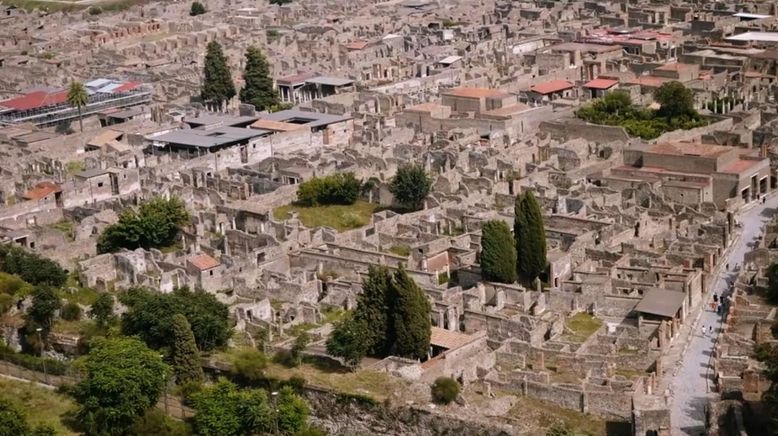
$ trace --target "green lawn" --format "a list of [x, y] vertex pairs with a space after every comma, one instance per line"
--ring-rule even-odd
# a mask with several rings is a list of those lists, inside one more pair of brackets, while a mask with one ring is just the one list
[[595, 332], [602, 326], [602, 321], [599, 319], [587, 313], [579, 313], [566, 320], [566, 327], [571, 331], [566, 331], [563, 338], [572, 342], [576, 342], [580, 343], [584, 342]]
[[607, 433], [605, 421], [595, 416], [581, 413], [528, 397], [517, 397], [516, 402], [509, 413], [510, 417], [519, 419], [531, 426], [540, 429], [547, 430], [555, 424], [563, 423], [573, 430], [576, 435], [603, 435]]
[[370, 203], [362, 201], [358, 201], [351, 205], [336, 205], [305, 207], [293, 205], [288, 205], [280, 207], [274, 210], [273, 215], [276, 220], [284, 220], [289, 218], [289, 212], [296, 212], [303, 225], [309, 228], [314, 228], [324, 226], [328, 226], [340, 231], [355, 229], [369, 224], [372, 215], [379, 206], [374, 203]]
[[62, 422], [64, 417], [76, 409], [74, 402], [68, 397], [34, 384], [0, 378], [0, 397], [7, 398], [16, 403], [25, 413], [28, 421], [33, 427], [43, 424], [47, 424], [53, 427], [58, 435], [73, 435], [77, 434], [66, 427]]
[[403, 244], [399, 244], [401, 245], [394, 245], [388, 248], [389, 252], [397, 255], [400, 256], [406, 257], [410, 255], [410, 246]]

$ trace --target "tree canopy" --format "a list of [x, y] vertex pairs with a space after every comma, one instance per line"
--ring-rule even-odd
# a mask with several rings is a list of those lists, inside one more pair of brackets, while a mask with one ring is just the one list
[[200, 355], [196, 345], [194, 336], [189, 323], [184, 315], [177, 313], [172, 317], [173, 343], [171, 355], [176, 382], [180, 385], [192, 382], [202, 382], [203, 378], [202, 364], [200, 360]]
[[59, 287], [63, 285], [67, 278], [66, 272], [55, 262], [51, 260], [12, 244], [0, 244], [0, 271], [10, 274], [18, 275], [22, 279], [27, 282], [34, 285], [46, 285], [55, 287]]
[[411, 210], [418, 210], [422, 208], [425, 200], [429, 193], [432, 185], [432, 181], [422, 166], [416, 165], [399, 167], [396, 174], [393, 178], [390, 185], [390, 190], [399, 204]]
[[107, 293], [101, 293], [91, 306], [89, 314], [95, 321], [99, 328], [104, 328], [112, 322], [114, 318], [113, 308], [114, 306], [114, 299], [112, 295]]
[[157, 352], [149, 349], [139, 340], [132, 338], [102, 338], [95, 341], [85, 361], [86, 377], [73, 389], [73, 395], [80, 406], [77, 418], [86, 428], [88, 433], [93, 434], [120, 435], [150, 408], [156, 404], [165, 386], [168, 369]]
[[24, 436], [30, 434], [30, 428], [26, 421], [24, 414], [19, 407], [8, 399], [0, 397], [0, 436]]
[[183, 314], [189, 322], [198, 350], [207, 351], [226, 345], [231, 333], [227, 306], [217, 300], [215, 296], [200, 290], [192, 292], [187, 288], [180, 288], [171, 293], [163, 294], [142, 289], [132, 289], [122, 297], [122, 302], [130, 308], [122, 317], [122, 332], [129, 336], [137, 335], [152, 348], [172, 347], [174, 343], [174, 323], [173, 319], [176, 314]]
[[239, 436], [253, 434], [270, 434], [276, 430], [276, 425], [281, 434], [294, 434], [305, 428], [309, 411], [307, 403], [288, 386], [279, 390], [275, 405], [275, 411], [266, 391], [258, 389], [239, 389], [231, 382], [222, 379], [215, 385], [204, 389], [200, 392], [193, 395], [195, 414], [193, 421], [197, 434], [204, 436]]
[[511, 283], [515, 282], [517, 277], [516, 272], [517, 258], [516, 249], [513, 236], [509, 227], [505, 222], [497, 220], [486, 222], [482, 228], [480, 263], [483, 278], [489, 281], [504, 283]]
[[427, 357], [431, 330], [430, 314], [431, 306], [424, 292], [407, 273], [403, 267], [392, 273], [384, 266], [372, 266], [363, 280], [363, 292], [359, 295], [356, 310], [337, 324], [327, 341], [327, 350], [331, 355], [343, 358], [348, 365], [355, 367], [364, 356], [371, 355], [382, 357], [392, 354], [405, 357], [423, 359]]
[[273, 82], [267, 60], [267, 59], [257, 46], [250, 46], [247, 50], [245, 55], [246, 59], [246, 66], [243, 74], [244, 86], [240, 92], [240, 99], [242, 103], [251, 104], [258, 110], [269, 110], [279, 103], [278, 95], [273, 86]]
[[330, 174], [325, 177], [315, 177], [302, 183], [298, 186], [297, 197], [297, 204], [304, 206], [329, 205], [337, 204], [346, 205], [353, 204], [358, 198], [361, 188], [361, 182], [356, 178], [352, 172]]
[[199, 15], [204, 14], [207, 12], [205, 6], [201, 3], [197, 1], [196, 1], [191, 4], [190, 12], [190, 16], [195, 16]]
[[175, 197], [167, 199], [162, 197], [156, 197], [141, 204], [137, 211], [130, 208], [123, 210], [118, 223], [108, 226], [100, 236], [97, 245], [98, 253], [105, 253], [114, 252], [122, 248], [133, 250], [139, 248], [147, 249], [165, 247], [174, 243], [182, 226], [189, 221], [189, 215], [182, 201]]
[[227, 61], [220, 44], [214, 40], [207, 44], [203, 74], [204, 78], [201, 90], [201, 97], [204, 102], [211, 102], [221, 106], [222, 103], [230, 99], [236, 95], [235, 88], [230, 71], [227, 65]]
[[82, 83], [74, 80], [69, 85], [66, 99], [69, 105], [78, 109], [80, 130], [83, 133], [82, 113], [81, 115], [82, 107], [87, 105], [89, 98], [86, 89]]
[[533, 280], [544, 272], [547, 264], [545, 231], [540, 207], [531, 191], [525, 191], [524, 193], [516, 197], [514, 215], [514, 233], [517, 257], [517, 274], [528, 281]]
[[689, 129], [705, 125], [707, 120], [694, 110], [692, 92], [679, 82], [667, 82], [655, 91], [654, 99], [663, 106], [657, 111], [649, 108], [634, 105], [628, 92], [623, 90], [615, 90], [610, 92], [577, 110], [576, 115], [580, 118], [592, 123], [623, 127], [628, 134], [646, 139], [654, 139], [665, 132], [678, 129]]
[[694, 107], [694, 98], [691, 90], [687, 88], [681, 83], [677, 81], [671, 81], [663, 84], [654, 91], [654, 100], [661, 105], [658, 114], [663, 117], [670, 119], [687, 117], [694, 118], [698, 116], [698, 114]]

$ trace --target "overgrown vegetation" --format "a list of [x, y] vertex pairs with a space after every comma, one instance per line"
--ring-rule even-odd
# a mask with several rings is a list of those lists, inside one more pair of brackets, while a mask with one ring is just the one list
[[280, 220], [288, 219], [290, 212], [296, 212], [303, 225], [309, 228], [313, 228], [325, 226], [334, 228], [338, 231], [344, 231], [362, 227], [370, 223], [371, 216], [379, 206], [374, 203], [370, 203], [362, 201], [357, 201], [350, 205], [335, 205], [308, 207], [293, 205], [288, 205], [280, 207], [274, 210], [273, 214], [275, 219]]
[[65, 282], [67, 277], [66, 272], [55, 262], [41, 256], [36, 253], [30, 252], [18, 246], [9, 244], [0, 244], [0, 272], [3, 272], [16, 275], [25, 281], [33, 285], [46, 285], [56, 287], [62, 286]]
[[[0, 434], [4, 435], [21, 436], [68, 435], [75, 434], [62, 423], [75, 409], [74, 403], [66, 396], [38, 386], [32, 383], [22, 382], [12, 380], [0, 379]], [[18, 420], [16, 430], [12, 432], [13, 427], [9, 425], [7, 409], [8, 406], [15, 411], [14, 415], [22, 419], [21, 429]], [[51, 431], [43, 431], [47, 428]]]
[[201, 3], [197, 1], [194, 1], [191, 5], [189, 15], [192, 16], [196, 16], [204, 14], [207, 12], [205, 6]]
[[183, 314], [190, 325], [199, 351], [206, 351], [225, 346], [231, 334], [231, 328], [228, 317], [228, 308], [211, 294], [199, 290], [193, 292], [186, 288], [179, 288], [168, 294], [159, 293], [142, 289], [133, 289], [122, 295], [121, 300], [129, 309], [122, 317], [121, 325], [123, 334], [130, 336], [138, 336], [149, 346], [156, 349], [174, 346], [174, 318], [176, 314]]
[[397, 203], [408, 210], [413, 211], [422, 209], [425, 200], [429, 193], [432, 186], [432, 180], [422, 166], [416, 165], [399, 167], [396, 174], [392, 179], [390, 185], [390, 191], [394, 196]]
[[425, 294], [402, 267], [392, 273], [384, 266], [370, 268], [367, 276], [363, 282], [363, 293], [359, 295], [356, 311], [337, 324], [327, 341], [327, 350], [331, 355], [340, 357], [354, 369], [365, 355], [385, 356], [390, 354], [415, 359], [426, 359], [432, 330], [429, 315], [431, 308]]
[[654, 91], [654, 100], [661, 105], [659, 111], [634, 105], [628, 92], [619, 90], [609, 92], [602, 98], [596, 100], [591, 104], [581, 107], [576, 113], [578, 117], [591, 123], [625, 127], [627, 134], [648, 140], [656, 138], [666, 132], [679, 129], [690, 129], [707, 125], [708, 121], [695, 110], [692, 92], [679, 82], [674, 81], [665, 83]]
[[448, 377], [438, 377], [431, 387], [431, 393], [433, 401], [439, 404], [448, 404], [455, 400], [460, 391], [460, 384], [455, 380]]
[[142, 248], [147, 249], [165, 247], [174, 243], [182, 226], [188, 222], [189, 216], [183, 203], [177, 198], [166, 199], [162, 197], [157, 197], [141, 204], [137, 211], [130, 208], [124, 210], [120, 217], [119, 222], [106, 228], [99, 238], [97, 245], [98, 253], [107, 253], [114, 252], [122, 248], [131, 249]]
[[567, 319], [565, 323], [566, 327], [569, 331], [564, 335], [566, 339], [575, 342], [583, 342], [587, 339], [602, 326], [602, 321], [599, 319], [587, 313], [581, 312]]
[[297, 205], [309, 207], [323, 205], [351, 205], [356, 201], [360, 193], [361, 183], [350, 171], [345, 173], [337, 173], [324, 177], [315, 177], [300, 184], [297, 193]]

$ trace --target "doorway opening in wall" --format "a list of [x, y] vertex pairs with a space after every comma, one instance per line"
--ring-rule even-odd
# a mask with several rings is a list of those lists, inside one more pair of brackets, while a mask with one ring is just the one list
[[767, 191], [768, 190], [767, 185], [767, 176], [764, 177], [759, 180], [759, 193], [761, 194], [765, 194]]

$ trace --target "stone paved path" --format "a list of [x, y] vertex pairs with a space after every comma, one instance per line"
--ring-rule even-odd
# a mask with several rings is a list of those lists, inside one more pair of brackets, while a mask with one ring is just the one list
[[[675, 342], [662, 362], [670, 377], [671, 419], [673, 436], [702, 435], [704, 430], [704, 411], [709, 400], [715, 397], [715, 393], [710, 392], [712, 377], [710, 364], [713, 344], [721, 325], [721, 317], [707, 307], [695, 309], [690, 318], [697, 321], [684, 329]], [[721, 296], [728, 292], [730, 280], [734, 280], [735, 274], [732, 270], [737, 263], [742, 265], [744, 255], [761, 234], [763, 224], [770, 219], [778, 206], [778, 196], [770, 196], [764, 205], [760, 203], [742, 212], [738, 218], [742, 224], [741, 235], [729, 251], [727, 260], [723, 264], [729, 263], [730, 271], [721, 269], [709, 294], [703, 299], [703, 303], [711, 303], [713, 291]], [[712, 335], [707, 333], [707, 329], [711, 324], [714, 328]], [[703, 324], [706, 329], [704, 336], [701, 331]], [[679, 366], [671, 369], [680, 360]]]

